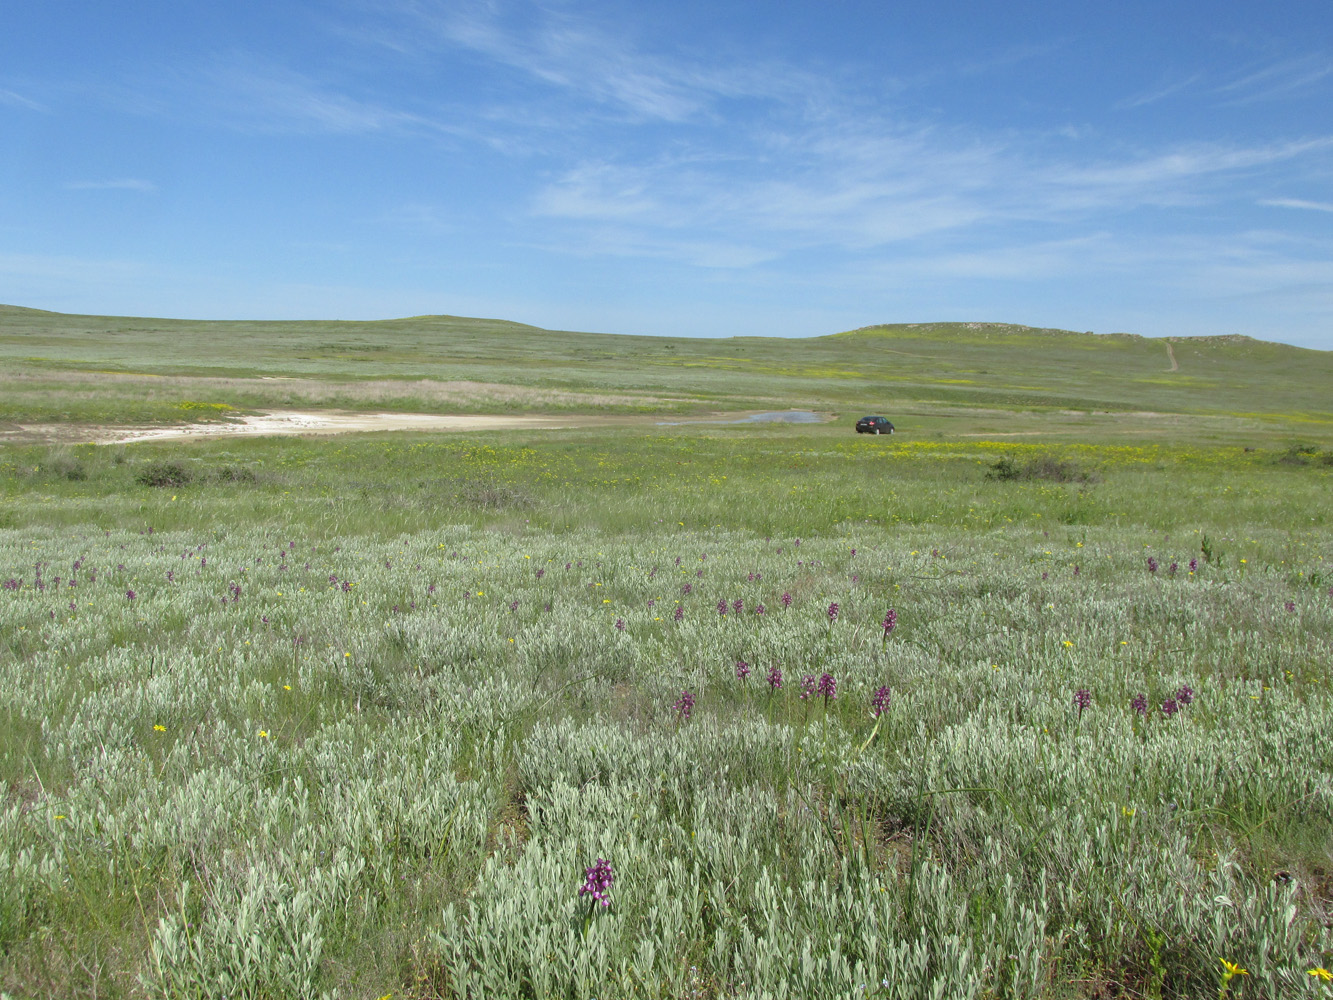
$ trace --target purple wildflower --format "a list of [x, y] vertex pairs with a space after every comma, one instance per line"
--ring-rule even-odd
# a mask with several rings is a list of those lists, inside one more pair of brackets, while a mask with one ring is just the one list
[[1176, 700], [1173, 698], [1165, 701], [1161, 708], [1162, 714], [1169, 718], [1179, 711], [1179, 706]]
[[136, 598], [136, 592], [132, 589], [127, 589], [125, 597], [130, 601], [134, 601]]
[[168, 570], [166, 573], [166, 580], [169, 582], [173, 582], [174, 578], [174, 571]]
[[1148, 705], [1146, 695], [1140, 693], [1132, 700], [1131, 705], [1132, 710], [1142, 716], [1146, 717]]
[[1073, 567], [1073, 575], [1077, 577], [1080, 575], [1080, 567], [1076, 563]]
[[744, 608], [744, 604], [742, 599], [737, 599], [732, 602], [732, 608], [733, 612], [739, 614], [743, 612]]
[[22, 586], [22, 582], [16, 578], [10, 578], [1, 585], [5, 590], [19, 590]]
[[1197, 558], [1191, 558], [1191, 559], [1188, 565], [1189, 569], [1192, 573], [1196, 571], [1198, 567], [1198, 562]]
[[765, 606], [761, 602], [754, 607], [754, 613], [761, 616], [765, 614], [766, 610]]
[[676, 623], [682, 621], [684, 613], [683, 607], [678, 605], [673, 614], [673, 619]]
[[717, 613], [721, 616], [725, 616], [728, 610], [728, 606], [725, 599], [719, 599], [717, 606]]
[[537, 568], [535, 571], [535, 575], [537, 579], [542, 579], [545, 574], [545, 568]]
[[680, 720], [689, 720], [695, 703], [695, 698], [689, 691], [682, 691], [681, 695], [674, 704], [674, 708]]
[[650, 609], [655, 606], [656, 600], [655, 598], [651, 598], [647, 600], [647, 605]]
[[828, 701], [836, 698], [836, 681], [830, 673], [824, 672], [819, 679], [817, 689], [817, 693], [823, 697], [826, 705]]
[[622, 632], [626, 630], [626, 624], [622, 618], [617, 618], [615, 621], [615, 627], [618, 631], [622, 631]]
[[1078, 689], [1075, 693], [1073, 701], [1078, 710], [1080, 719], [1083, 711], [1090, 707], [1091, 701], [1091, 695], [1089, 689]]
[[891, 699], [891, 692], [889, 686], [881, 686], [874, 693], [872, 697], [872, 703], [871, 712], [872, 716], [877, 718], [886, 711]]
[[580, 896], [590, 896], [594, 905], [599, 902], [603, 907], [609, 906], [610, 901], [608, 895], [614, 883], [614, 874], [610, 862], [599, 857], [594, 865], [585, 869], [585, 882], [578, 892]]
[[341, 590], [344, 592], [350, 592], [352, 588], [352, 584], [348, 581], [344, 580], [341, 585]]
[[840, 609], [838, 602], [833, 602], [828, 606], [826, 614], [830, 623], [837, 621]]
[[800, 696], [802, 700], [808, 699], [816, 692], [817, 680], [814, 675], [804, 675], [801, 681], [802, 690]]
[[735, 671], [736, 669], [736, 675], [739, 680], [746, 680], [750, 674], [750, 666], [744, 661], [737, 661]]
[[518, 611], [519, 604], [518, 600], [515, 600], [510, 603], [509, 607], [510, 613]]
[[778, 666], [774, 665], [768, 673], [766, 679], [772, 692], [782, 688], [783, 679], [782, 672]]
[[1172, 562], [1168, 568], [1168, 575], [1174, 576], [1178, 570], [1178, 563]]
[[1150, 573], [1156, 573], [1158, 568], [1158, 563], [1152, 556], [1148, 556], [1146, 562], [1147, 568]]
[[897, 611], [893, 608], [889, 608], [881, 624], [884, 634], [884, 638], [886, 641], [896, 627], [897, 617]]
[[1195, 699], [1195, 694], [1191, 687], [1184, 685], [1176, 692], [1175, 699], [1181, 706], [1189, 706]]
[[1289, 612], [1293, 612], [1297, 609], [1294, 601], [1289, 600], [1284, 603], [1285, 610]]
[[682, 587], [682, 594], [688, 596], [692, 592], [693, 588], [693, 584], [687, 581]]
[[789, 608], [792, 602], [792, 598], [789, 592], [784, 592], [781, 598], [781, 602], [784, 608]]

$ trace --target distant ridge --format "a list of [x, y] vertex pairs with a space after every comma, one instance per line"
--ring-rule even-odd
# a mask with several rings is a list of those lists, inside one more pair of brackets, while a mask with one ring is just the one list
[[468, 317], [445, 314], [429, 314], [369, 320], [325, 320], [316, 318], [271, 320], [267, 319], [210, 319], [67, 313], [0, 303], [0, 315], [7, 314], [60, 317], [69, 319], [147, 322], [181, 324], [294, 324], [307, 323], [357, 325], [367, 325], [405, 323], [434, 323], [450, 325], [484, 323], [545, 332], [545, 328], [499, 318]]
[[[423, 412], [454, 405], [459, 391], [483, 409], [562, 409], [571, 390], [582, 400], [608, 398], [614, 408], [661, 405], [766, 410], [780, 405], [826, 412], [939, 410], [1100, 412], [1210, 414], [1218, 418], [1284, 422], [1300, 435], [1333, 434], [1333, 353], [1232, 335], [1151, 338], [1125, 333], [1096, 334], [1005, 323], [962, 322], [885, 324], [814, 337], [663, 337], [553, 330], [508, 321], [439, 315], [376, 320], [193, 320], [73, 315], [0, 305], [0, 413], [46, 413], [65, 420], [31, 376], [83, 384], [104, 376], [235, 379], [236, 383], [199, 383], [199, 399], [230, 405], [317, 405], [369, 410], [398, 399], [397, 408]], [[185, 389], [163, 384], [132, 400], [140, 408]], [[112, 389], [100, 384], [92, 396], [106, 396]]]
[[60, 313], [20, 306], [0, 303], [0, 313], [14, 313], [44, 315], [66, 315]]
[[[1095, 343], [1148, 343], [1222, 347], [1228, 346], [1297, 351], [1328, 355], [1330, 351], [1265, 340], [1241, 334], [1147, 336], [1125, 332], [1078, 331], [1000, 322], [959, 321], [873, 324], [846, 331], [806, 337], [778, 338], [792, 342], [843, 341], [861, 338], [941, 339], [978, 344], [1031, 340]], [[649, 342], [683, 340], [705, 343], [774, 339], [747, 335], [702, 338], [600, 333], [552, 329], [510, 320], [442, 314], [428, 314], [371, 320], [288, 319], [284, 320], [244, 319], [221, 320], [74, 314], [0, 303], [0, 316], [17, 319], [47, 317], [76, 321], [118, 324], [160, 324], [162, 328], [204, 327], [215, 324], [233, 329], [240, 327], [289, 329], [302, 325], [344, 330], [355, 328], [433, 327], [444, 333], [465, 330], [477, 332], [507, 331]]]
[[1297, 350], [1319, 350], [1237, 334], [1197, 335], [1193, 336], [1171, 335], [1152, 337], [1126, 332], [1112, 332], [1076, 331], [1057, 328], [1042, 328], [998, 322], [928, 322], [922, 323], [873, 324], [828, 336], [839, 337], [893, 336], [899, 337], [944, 336], [977, 339], [992, 339], [995, 335], [1005, 336], [1058, 337], [1110, 339], [1163, 343], [1177, 343], [1201, 345], [1260, 345]]

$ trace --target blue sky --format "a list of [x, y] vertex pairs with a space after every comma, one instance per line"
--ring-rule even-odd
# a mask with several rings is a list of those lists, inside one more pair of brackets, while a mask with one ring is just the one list
[[432, 313], [491, 316], [558, 328], [669, 335], [818, 335], [880, 322], [988, 320], [1155, 336], [1236, 333], [1333, 350], [1333, 4], [1326, 0], [1279, 3], [839, 2], [645, 4], [594, 0], [350, 0], [205, 3], [45, 1], [10, 5], [0, 19], [0, 302], [62, 311], [213, 318], [375, 318]]

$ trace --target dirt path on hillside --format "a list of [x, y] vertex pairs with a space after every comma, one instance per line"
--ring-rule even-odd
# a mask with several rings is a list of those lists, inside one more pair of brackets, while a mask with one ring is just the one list
[[1179, 366], [1174, 354], [1173, 349], [1171, 344], [1167, 342], [1166, 347], [1171, 366], [1169, 370], [1171, 372], [1175, 372], [1179, 370]]
[[[127, 444], [140, 442], [198, 440], [279, 435], [310, 436], [389, 431], [456, 432], [499, 430], [517, 431], [620, 426], [678, 426], [690, 424], [739, 424], [755, 422], [788, 422], [792, 414], [806, 411], [754, 411], [702, 414], [686, 418], [663, 419], [670, 415], [615, 414], [527, 415], [396, 413], [360, 413], [341, 411], [298, 411], [274, 410], [242, 417], [232, 421], [159, 427], [107, 427], [72, 424], [20, 425], [0, 426], [0, 441], [59, 444]], [[829, 414], [816, 415], [820, 423], [834, 418]]]

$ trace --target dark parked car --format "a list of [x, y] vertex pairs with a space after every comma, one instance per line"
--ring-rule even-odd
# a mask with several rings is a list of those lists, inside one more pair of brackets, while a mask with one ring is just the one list
[[894, 433], [894, 425], [883, 416], [866, 416], [857, 421], [856, 428], [857, 433], [888, 434]]

